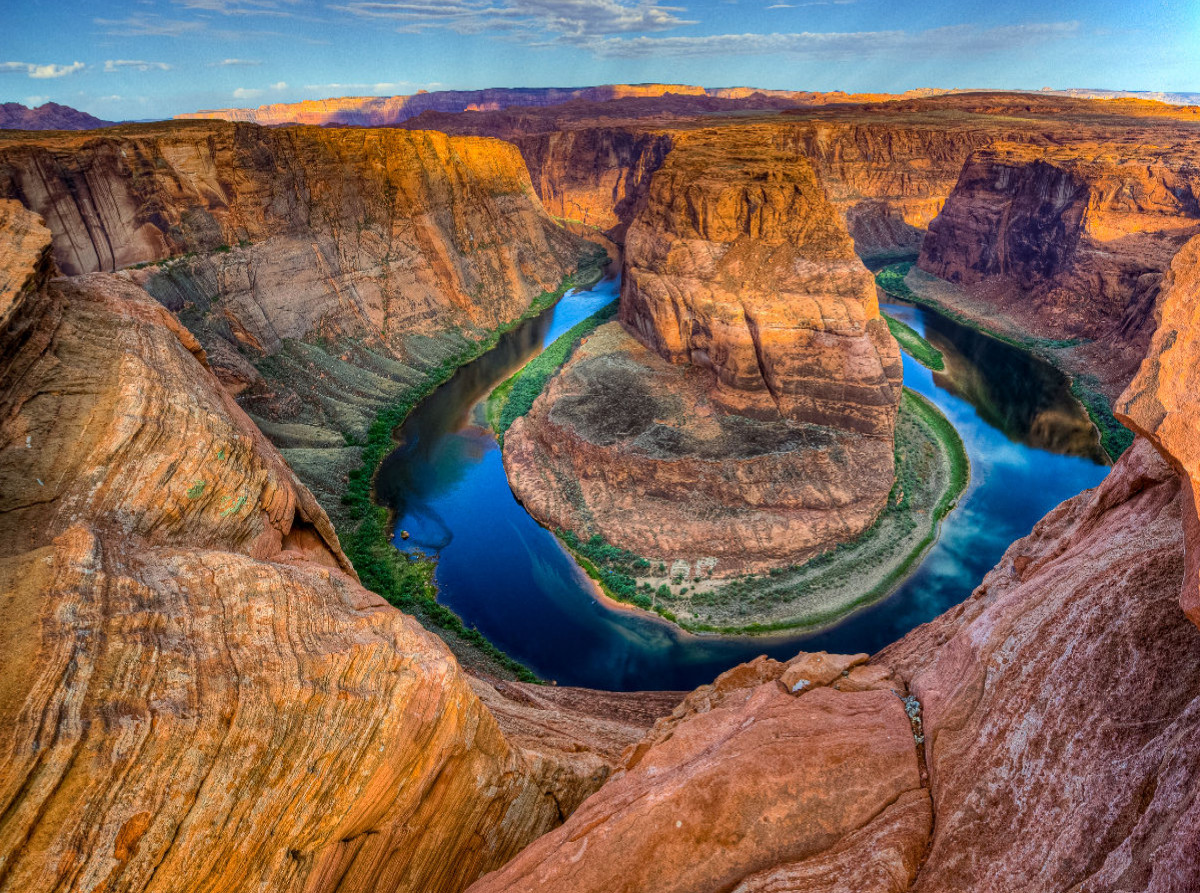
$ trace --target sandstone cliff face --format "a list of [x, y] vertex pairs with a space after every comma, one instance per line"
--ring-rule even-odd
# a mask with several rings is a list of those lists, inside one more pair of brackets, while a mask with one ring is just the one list
[[1188, 617], [1200, 627], [1200, 418], [1200, 319], [1196, 316], [1200, 301], [1200, 238], [1191, 239], [1174, 259], [1164, 283], [1163, 295], [1156, 312], [1157, 328], [1149, 353], [1137, 376], [1118, 402], [1115, 412], [1124, 424], [1149, 438], [1177, 471], [1183, 481], [1186, 571], [1180, 603]]
[[1120, 391], [1145, 353], [1154, 330], [1153, 311], [1164, 273], [1181, 245], [1200, 229], [1200, 163], [1186, 143], [1173, 145], [1164, 133], [1165, 148], [1086, 142], [1051, 149], [1023, 147], [1002, 143], [976, 153], [966, 165], [944, 209], [930, 227], [918, 264], [923, 270], [967, 288], [985, 302], [1004, 306], [1007, 313], [1027, 326], [1058, 338], [1080, 338], [1100, 341], [1109, 357], [1096, 356], [1092, 365]]
[[180, 123], [122, 128], [97, 136], [21, 136], [0, 142], [0, 195], [13, 196], [44, 216], [54, 235], [54, 255], [61, 269], [70, 274], [135, 266], [129, 273], [200, 338], [214, 370], [278, 445], [297, 450], [288, 457], [333, 510], [358, 456], [345, 442], [362, 439], [376, 413], [408, 392], [430, 369], [469, 348], [473, 339], [520, 315], [538, 293], [557, 285], [592, 247], [555, 224], [541, 208], [517, 150], [495, 140], [398, 131], [266, 130], [250, 125]]
[[642, 341], [671, 362], [692, 364], [714, 372], [716, 399], [740, 410], [775, 413], [792, 420], [890, 437], [899, 400], [900, 354], [879, 313], [872, 280], [854, 253], [853, 245], [806, 159], [793, 155], [770, 131], [745, 130], [734, 143], [725, 132], [682, 137], [652, 180], [650, 197], [628, 233], [620, 318]]
[[[0, 582], [5, 618], [0, 633], [0, 890], [458, 890], [558, 823], [607, 774], [611, 750], [650, 722], [644, 709], [612, 707], [599, 750], [560, 731], [528, 751], [508, 742], [442, 643], [359, 585], [321, 508], [215, 379], [197, 342], [175, 318], [122, 274], [47, 281], [49, 234], [30, 213], [3, 202], [3, 305], [14, 309], [0, 333]], [[526, 723], [536, 723], [536, 708], [526, 705]]]
[[719, 578], [796, 563], [836, 542], [848, 540], [871, 524], [888, 496], [893, 480], [891, 439], [778, 419], [759, 420], [730, 412], [715, 404], [708, 393], [711, 376], [702, 369], [672, 366], [613, 322], [594, 332], [553, 379], [527, 416], [517, 420], [505, 435], [504, 462], [511, 486], [528, 510], [549, 527], [574, 530], [585, 539], [595, 534], [656, 561], [699, 563]]

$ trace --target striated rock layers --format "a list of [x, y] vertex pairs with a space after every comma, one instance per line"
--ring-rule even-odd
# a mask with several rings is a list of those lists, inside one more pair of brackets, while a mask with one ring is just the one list
[[[611, 697], [597, 706], [577, 697], [551, 719], [574, 713], [577, 723], [540, 732], [538, 702], [514, 689], [492, 700], [520, 700], [522, 748], [508, 742], [442, 642], [359, 585], [321, 508], [216, 380], [195, 337], [124, 274], [50, 280], [49, 232], [14, 202], [0, 201], [0, 306], [5, 308], [0, 339], [0, 711], [0, 890], [233, 890], [456, 891], [558, 823], [606, 776], [614, 751], [649, 725], [651, 709]], [[590, 746], [583, 728], [595, 732], [603, 743]]]
[[698, 135], [680, 143], [654, 177], [648, 202], [628, 233], [620, 319], [648, 346], [673, 363], [689, 363], [714, 373], [714, 399], [742, 412], [764, 412], [792, 420], [891, 437], [899, 396], [899, 352], [879, 314], [873, 281], [854, 253], [852, 243], [806, 159], [796, 157], [769, 132], [747, 130], [734, 142], [728, 134]]
[[973, 297], [1029, 330], [1052, 338], [1085, 339], [1100, 343], [1087, 351], [1089, 370], [1101, 378], [1112, 397], [1121, 390], [1144, 357], [1154, 330], [1154, 310], [1162, 279], [1173, 257], [1188, 238], [1200, 231], [1200, 156], [1189, 142], [1170, 132], [1143, 137], [1155, 145], [1141, 145], [1136, 135], [1122, 142], [1073, 140], [1053, 149], [999, 143], [972, 156], [923, 244], [919, 268], [966, 288]]
[[543, 290], [554, 288], [592, 247], [555, 224], [541, 208], [517, 150], [496, 140], [452, 137], [427, 132], [260, 128], [249, 124], [179, 123], [118, 128], [99, 136], [19, 136], [0, 141], [0, 196], [14, 197], [44, 216], [54, 235], [54, 255], [63, 272], [78, 273], [132, 267], [131, 275], [183, 321], [202, 342], [214, 370], [277, 444], [294, 450], [288, 457], [331, 510], [337, 507], [347, 470], [358, 463], [347, 441], [362, 441], [375, 414], [410, 391], [429, 371], [466, 350], [482, 335], [519, 316]]
[[681, 135], [653, 179], [644, 208], [628, 231], [620, 320], [637, 341], [613, 326], [600, 330], [568, 363], [526, 417], [505, 436], [505, 461], [514, 492], [543, 523], [603, 538], [650, 558], [699, 562], [719, 577], [795, 563], [869, 528], [885, 503], [893, 483], [893, 432], [900, 394], [901, 365], [897, 346], [879, 315], [872, 279], [860, 262], [838, 215], [826, 200], [809, 163], [777, 143], [771, 130], [748, 129], [732, 144], [726, 133]]

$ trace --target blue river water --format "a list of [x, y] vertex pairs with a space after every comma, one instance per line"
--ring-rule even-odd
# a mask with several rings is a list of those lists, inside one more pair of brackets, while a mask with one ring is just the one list
[[598, 599], [590, 581], [552, 535], [529, 516], [510, 491], [497, 442], [483, 421], [481, 399], [548, 343], [617, 296], [620, 283], [608, 279], [591, 291], [568, 294], [554, 309], [511, 332], [492, 351], [464, 367], [416, 409], [398, 432], [400, 446], [384, 463], [377, 482], [378, 498], [396, 510], [396, 546], [438, 555], [439, 599], [498, 646], [545, 678], [561, 684], [612, 690], [683, 690], [708, 682], [725, 669], [763, 653], [783, 659], [803, 650], [874, 652], [965, 599], [1006, 550], [1056, 504], [1100, 482], [1108, 470], [1092, 429], [1060, 373], [1031, 356], [921, 307], [890, 304], [883, 309], [923, 334], [946, 355], [946, 372], [935, 374], [904, 356], [904, 384], [934, 401], [960, 432], [972, 464], [971, 484], [922, 562], [893, 594], [821, 632], [763, 637], [693, 636], [657, 618]]

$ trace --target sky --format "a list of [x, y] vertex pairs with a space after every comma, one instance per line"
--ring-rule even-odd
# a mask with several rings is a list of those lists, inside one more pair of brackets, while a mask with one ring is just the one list
[[240, 107], [336, 96], [391, 95], [426, 90], [657, 82], [825, 91], [895, 92], [918, 87], [1073, 88], [1200, 92], [1200, 0], [665, 0], [341, 0], [4, 0], [0, 41], [0, 100], [34, 105], [53, 100], [113, 121], [158, 118], [205, 108]]

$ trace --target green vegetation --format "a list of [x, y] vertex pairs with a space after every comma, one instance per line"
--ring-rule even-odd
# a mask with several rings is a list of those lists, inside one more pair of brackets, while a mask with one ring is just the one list
[[404, 398], [379, 412], [371, 423], [362, 449], [360, 465], [351, 471], [342, 501], [345, 510], [337, 531], [342, 546], [365, 587], [421, 621], [471, 645], [523, 681], [539, 681], [533, 672], [495, 647], [477, 629], [467, 628], [453, 611], [436, 601], [435, 561], [419, 552], [401, 552], [391, 541], [392, 524], [389, 511], [373, 501], [373, 482], [380, 464], [395, 445], [393, 434], [415, 406], [453, 375], [458, 368], [494, 347], [502, 335], [554, 305], [569, 289], [597, 281], [607, 256], [597, 255], [583, 262], [576, 273], [565, 278], [558, 288], [538, 296], [521, 316], [427, 369], [423, 381], [409, 390]]
[[941, 371], [945, 369], [944, 355], [915, 330], [902, 321], [884, 313], [883, 316], [892, 334], [903, 350], [910, 354], [915, 360], [933, 371]]
[[1114, 462], [1132, 445], [1136, 435], [1115, 418], [1107, 398], [1098, 391], [1099, 383], [1090, 376], [1081, 375], [1071, 378], [1071, 392], [1086, 410], [1093, 424], [1100, 434], [1101, 446]]
[[650, 570], [650, 562], [632, 552], [609, 544], [598, 534], [583, 542], [571, 531], [556, 530], [556, 535], [588, 575], [601, 586], [606, 595], [616, 600], [632, 604], [645, 610], [653, 610], [672, 622], [677, 622], [674, 614], [657, 603], [652, 594], [662, 598], [669, 596], [671, 590], [665, 583], [654, 594], [645, 583], [639, 588], [636, 576], [643, 575]]
[[486, 405], [488, 423], [502, 441], [503, 435], [515, 420], [528, 412], [548, 381], [570, 357], [584, 336], [616, 315], [619, 302], [613, 301], [567, 331], [515, 373], [493, 390]]
[[203, 480], [196, 480], [186, 492], [187, 497], [193, 500], [199, 498], [203, 493], [207, 483]]
[[1134, 435], [1115, 418], [1108, 400], [1099, 390], [1099, 381], [1088, 375], [1073, 375], [1064, 369], [1056, 352], [1078, 346], [1084, 342], [1078, 339], [1046, 339], [1002, 333], [982, 324], [978, 321], [916, 293], [904, 282], [913, 265], [911, 261], [890, 265], [876, 273], [876, 282], [883, 291], [900, 300], [929, 307], [960, 324], [969, 327], [998, 340], [1031, 353], [1054, 366], [1069, 378], [1071, 391], [1087, 412], [1100, 437], [1102, 447], [1112, 460], [1116, 461], [1133, 442]]
[[940, 522], [951, 512], [969, 482], [970, 464], [960, 436], [935, 405], [906, 388], [902, 400], [896, 440], [896, 479], [886, 505], [873, 526], [853, 541], [842, 543], [796, 567], [775, 569], [766, 574], [716, 582], [698, 568], [692, 578], [668, 577], [667, 562], [650, 560], [610, 544], [598, 535], [582, 541], [572, 532], [557, 531], [557, 535], [592, 579], [612, 598], [654, 612], [692, 632], [750, 634], [823, 627], [890, 593], [913, 569], [937, 537]]

